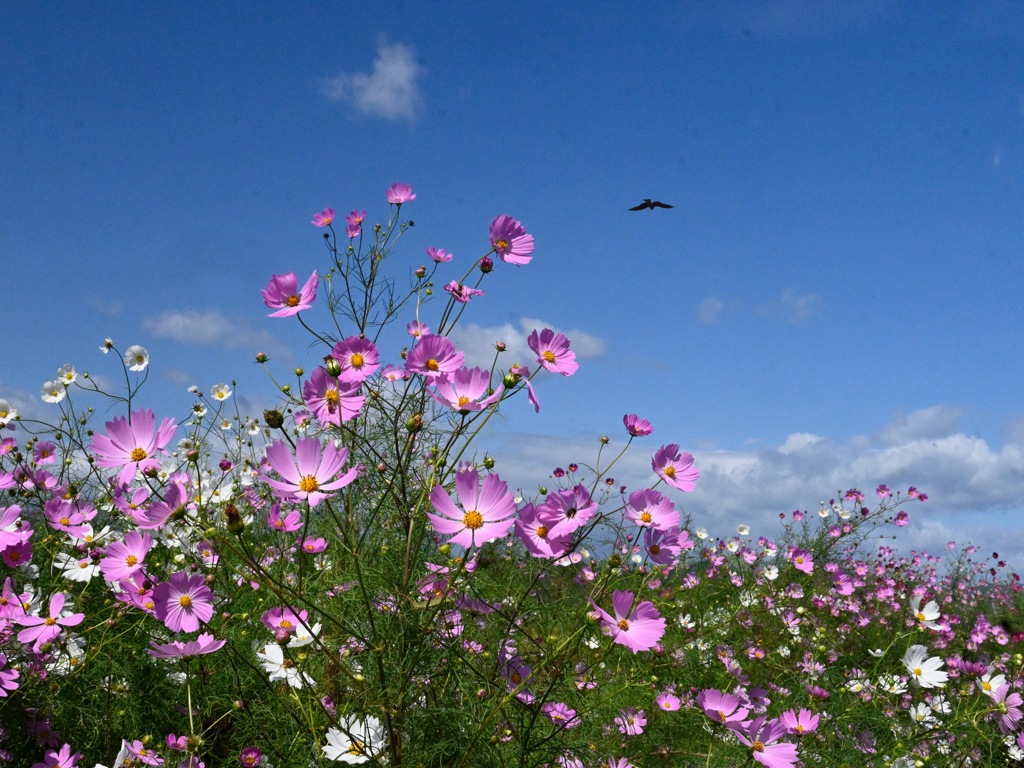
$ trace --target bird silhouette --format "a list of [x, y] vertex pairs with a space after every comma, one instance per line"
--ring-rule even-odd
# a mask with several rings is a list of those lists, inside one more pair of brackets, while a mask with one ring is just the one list
[[642, 203], [628, 209], [631, 211], [638, 211], [646, 209], [654, 210], [656, 208], [672, 208], [675, 206], [658, 201], [653, 201], [649, 198], [645, 198]]

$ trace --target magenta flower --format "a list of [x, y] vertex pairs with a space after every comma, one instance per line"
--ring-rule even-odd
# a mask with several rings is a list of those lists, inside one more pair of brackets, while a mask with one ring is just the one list
[[431, 503], [438, 514], [426, 513], [435, 531], [440, 534], [453, 534], [448, 543], [467, 548], [483, 544], [505, 536], [513, 524], [516, 509], [513, 495], [507, 492], [507, 484], [496, 475], [488, 473], [481, 484], [477, 471], [470, 466], [465, 466], [456, 472], [456, 490], [462, 509], [455, 504], [443, 486], [436, 485], [431, 493]]
[[676, 711], [680, 709], [682, 704], [678, 696], [666, 691], [660, 693], [655, 697], [654, 701], [659, 710], [666, 711]]
[[441, 249], [433, 247], [428, 247], [426, 250], [427, 255], [434, 261], [437, 263], [443, 263], [450, 262], [453, 258], [453, 254]]
[[652, 470], [668, 484], [677, 489], [688, 492], [694, 490], [696, 482], [700, 475], [699, 469], [693, 466], [694, 458], [689, 452], [680, 453], [678, 444], [668, 444], [658, 449], [652, 460]]
[[157, 529], [162, 527], [172, 516], [184, 514], [190, 499], [189, 492], [181, 482], [172, 482], [164, 489], [164, 497], [144, 509], [136, 510], [134, 517], [137, 527], [144, 529]]
[[292, 272], [280, 275], [273, 275], [266, 289], [261, 291], [265, 305], [269, 308], [277, 311], [269, 313], [267, 317], [285, 317], [294, 315], [299, 312], [310, 308], [314, 304], [319, 278], [315, 270], [300, 290], [298, 286], [297, 275]]
[[100, 569], [105, 579], [110, 582], [118, 582], [122, 580], [129, 579], [144, 572], [144, 560], [153, 544], [153, 538], [148, 534], [141, 534], [136, 531], [129, 531], [123, 541], [115, 541], [106, 547], [103, 558], [100, 562]]
[[626, 414], [623, 418], [624, 424], [629, 434], [633, 436], [637, 436], [641, 437], [649, 435], [653, 432], [653, 428], [648, 420], [639, 418], [637, 414]]
[[358, 237], [361, 233], [362, 228], [362, 224], [366, 216], [366, 212], [364, 209], [360, 214], [357, 210], [353, 210], [346, 218], [346, 236], [350, 238]]
[[138, 472], [158, 468], [159, 462], [154, 456], [166, 446], [173, 437], [177, 427], [170, 418], [164, 418], [159, 428], [155, 428], [155, 417], [151, 409], [132, 412], [130, 420], [122, 416], [105, 423], [107, 434], [94, 435], [91, 449], [98, 467], [122, 467], [116, 482], [122, 485], [130, 483]]
[[819, 715], [813, 713], [809, 710], [802, 708], [799, 711], [791, 709], [782, 713], [779, 718], [779, 722], [784, 726], [789, 734], [803, 736], [816, 730], [819, 720]]
[[548, 495], [543, 505], [539, 506], [538, 513], [547, 520], [549, 529], [548, 536], [555, 539], [571, 534], [589, 521], [597, 513], [597, 504], [592, 500], [586, 486], [578, 485], [571, 489], [562, 489]]
[[632, 493], [624, 510], [627, 517], [641, 527], [654, 528], [667, 531], [672, 528], [677, 528], [680, 521], [680, 516], [670, 499], [652, 489], [645, 489]]
[[797, 548], [792, 551], [791, 560], [794, 567], [798, 570], [808, 574], [812, 573], [814, 566], [814, 562], [812, 554], [806, 550]]
[[730, 722], [727, 727], [733, 732], [739, 741], [750, 748], [753, 759], [767, 768], [794, 768], [798, 757], [796, 744], [777, 741], [786, 734], [786, 727], [776, 720], [767, 720], [762, 716], [748, 722]]
[[31, 538], [33, 531], [30, 525], [21, 518], [21, 508], [18, 504], [7, 507], [0, 507], [0, 552], [6, 549], [26, 542]]
[[63, 627], [76, 626], [86, 618], [84, 613], [66, 615], [62, 614], [66, 599], [64, 593], [58, 592], [51, 596], [49, 603], [47, 616], [37, 616], [24, 613], [12, 617], [15, 622], [28, 628], [18, 632], [18, 640], [22, 643], [27, 644], [32, 643], [34, 651], [39, 652], [42, 645], [52, 641], [60, 635]]
[[644, 710], [638, 710], [633, 707], [626, 709], [620, 710], [619, 716], [612, 721], [618, 726], [620, 732], [625, 735], [641, 735], [644, 731], [644, 727], [647, 723]]
[[532, 260], [532, 254], [534, 250], [534, 237], [528, 234], [520, 222], [507, 215], [500, 215], [492, 221], [490, 228], [490, 241], [493, 249], [500, 259], [508, 263], [520, 266], [527, 264]]
[[339, 378], [335, 378], [329, 375], [325, 368], [321, 367], [315, 370], [308, 381], [303, 384], [303, 401], [312, 412], [315, 419], [322, 424], [328, 423], [340, 426], [342, 422], [356, 418], [360, 413], [365, 401], [364, 396], [360, 394], [361, 384], [357, 382], [344, 382]]
[[568, 533], [561, 536], [553, 536], [551, 532], [554, 524], [549, 516], [544, 514], [531, 504], [527, 504], [519, 510], [518, 517], [515, 521], [515, 534], [534, 557], [549, 559], [560, 557], [565, 554], [571, 543], [571, 537]]
[[4, 698], [8, 696], [8, 692], [16, 690], [19, 686], [18, 679], [21, 673], [16, 669], [4, 669], [7, 665], [7, 657], [2, 653], [0, 653], [0, 698]]
[[543, 329], [539, 334], [535, 329], [527, 339], [530, 348], [537, 356], [537, 362], [547, 370], [553, 373], [559, 373], [565, 376], [569, 376], [576, 372], [579, 366], [576, 360], [575, 353], [569, 349], [570, 341], [562, 334], [556, 334], [552, 329]]
[[654, 605], [648, 600], [633, 607], [634, 593], [615, 590], [612, 597], [612, 602], [615, 615], [611, 615], [590, 601], [603, 624], [602, 629], [614, 642], [626, 647], [634, 653], [650, 650], [658, 643], [665, 632], [666, 622], [660, 615]]
[[267, 525], [273, 530], [284, 532], [293, 532], [299, 530], [302, 526], [302, 522], [300, 512], [295, 509], [288, 511], [283, 518], [280, 513], [280, 505], [275, 503], [272, 507], [266, 518]]
[[546, 715], [555, 725], [566, 729], [571, 729], [581, 724], [581, 721], [576, 710], [572, 709], [566, 704], [562, 702], [549, 702], [544, 703], [541, 708], [542, 714]]
[[325, 227], [331, 224], [335, 217], [335, 212], [333, 208], [324, 208], [321, 212], [314, 215], [311, 221], [312, 224], [318, 227]]
[[991, 716], [996, 719], [1001, 732], [1006, 735], [1016, 731], [1024, 714], [1022, 707], [1024, 699], [1018, 692], [1010, 693], [1011, 689], [1009, 683], [1004, 683], [995, 690], [990, 692], [986, 691], [987, 695], [991, 698], [995, 705], [995, 711]]
[[353, 336], [345, 339], [334, 346], [330, 354], [340, 365], [341, 371], [338, 377], [339, 381], [361, 383], [367, 380], [379, 367], [379, 351], [373, 342], [368, 339]]
[[528, 390], [528, 401], [535, 407], [535, 412], [539, 412], [540, 408], [540, 404], [533, 386], [530, 380], [530, 371], [526, 366], [510, 366], [508, 373], [509, 377], [516, 383], [523, 379]]
[[734, 696], [716, 689], [707, 689], [700, 692], [697, 697], [697, 704], [708, 718], [719, 723], [726, 723], [744, 721], [749, 711], [746, 707], [741, 707], [738, 699]]
[[651, 561], [660, 565], [670, 565], [674, 563], [683, 549], [692, 549], [694, 545], [688, 538], [688, 532], [675, 527], [664, 530], [652, 527], [647, 527], [644, 532], [644, 542], [645, 548]]
[[240, 754], [239, 761], [243, 768], [255, 768], [261, 764], [262, 753], [259, 748], [253, 746], [249, 746], [242, 749]]
[[403, 183], [395, 182], [386, 192], [387, 203], [399, 205], [414, 200], [416, 196], [409, 185]]
[[206, 585], [203, 575], [184, 572], [176, 572], [166, 581], [156, 586], [153, 593], [156, 617], [163, 622], [173, 632], [192, 632], [198, 630], [201, 622], [206, 624], [213, 616], [213, 593]]
[[472, 369], [460, 368], [450, 374], [443, 374], [434, 378], [432, 382], [434, 390], [430, 392], [431, 397], [440, 404], [466, 414], [482, 410], [490, 406], [501, 398], [503, 388], [500, 384], [497, 390], [488, 395], [490, 376], [489, 372], [478, 367]]
[[485, 291], [461, 284], [457, 280], [453, 280], [444, 286], [444, 290], [451, 295], [454, 300], [459, 303], [466, 304], [474, 297], [484, 295]]
[[334, 479], [348, 458], [348, 448], [338, 448], [330, 441], [322, 448], [317, 438], [301, 438], [296, 441], [295, 457], [285, 441], [276, 440], [266, 450], [269, 466], [283, 478], [278, 481], [264, 474], [260, 478], [270, 486], [282, 500], [305, 499], [312, 508], [333, 494], [323, 492], [340, 489], [351, 483], [358, 475], [358, 468], [351, 468], [341, 476]]
[[428, 335], [421, 338], [408, 354], [406, 360], [406, 369], [413, 374], [419, 374], [431, 379], [445, 373], [453, 373], [463, 366], [465, 356], [463, 352], [456, 352], [454, 345], [448, 338], [434, 335]]
[[161, 645], [155, 641], [150, 642], [151, 648], [147, 652], [154, 657], [165, 659], [192, 658], [214, 652], [225, 645], [226, 640], [218, 640], [212, 635], [208, 633], [202, 633], [194, 640], [185, 642], [175, 641]]
[[65, 743], [59, 751], [47, 750], [44, 756], [44, 762], [40, 763], [35, 763], [31, 768], [76, 768], [82, 756], [80, 752], [72, 754], [70, 745]]

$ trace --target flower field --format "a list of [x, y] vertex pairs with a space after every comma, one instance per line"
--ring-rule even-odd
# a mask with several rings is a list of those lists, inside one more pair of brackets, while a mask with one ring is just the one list
[[[915, 488], [846, 490], [811, 510], [781, 510], [775, 536], [715, 530], [715, 521], [690, 518], [685, 496], [700, 483], [700, 465], [684, 447], [655, 438], [658, 415], [627, 413], [615, 437], [595, 438], [593, 454], [561, 467], [536, 467], [538, 493], [525, 496], [502, 479], [502, 457], [485, 453], [487, 425], [513, 397], [543, 408], [532, 382], [539, 376], [569, 379], [579, 368], [569, 337], [545, 327], [528, 335], [529, 357], [518, 360], [496, 339], [490, 367], [471, 367], [449, 336], [500, 283], [500, 271], [529, 267], [536, 243], [523, 223], [506, 214], [481, 227], [481, 255], [470, 259], [430, 246], [410, 275], [394, 267], [417, 195], [409, 186], [396, 183], [386, 191], [386, 217], [376, 225], [359, 209], [340, 219], [328, 208], [311, 219], [322, 262], [312, 274], [275, 273], [261, 294], [270, 323], [298, 323], [309, 333], [309, 370], [279, 371], [265, 353], [256, 354], [281, 397], [261, 414], [239, 413], [233, 384], [209, 382], [179, 414], [147, 399], [146, 380], [156, 362], [141, 345], [101, 344], [102, 378], [65, 364], [41, 389], [52, 423], [19, 417], [16, 403], [0, 402], [0, 766], [312, 766], [338, 763], [436, 768], [618, 768], [656, 766], [1001, 766], [1024, 762], [1020, 583], [1003, 562], [952, 542], [944, 553], [905, 552], [898, 535], [928, 495]], [[627, 451], [651, 456], [648, 487], [628, 487], [615, 480], [616, 465]], [[306, 320], [314, 307], [327, 309], [319, 326]]]

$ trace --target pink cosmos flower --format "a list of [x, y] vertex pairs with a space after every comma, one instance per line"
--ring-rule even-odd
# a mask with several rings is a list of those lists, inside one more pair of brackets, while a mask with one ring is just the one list
[[1018, 692], [1010, 693], [1011, 689], [1009, 683], [1004, 683], [995, 690], [987, 693], [994, 703], [996, 710], [992, 715], [1004, 736], [1016, 731], [1024, 714], [1022, 707], [1024, 699]]
[[287, 512], [283, 518], [280, 514], [280, 505], [275, 503], [272, 507], [266, 518], [267, 525], [273, 530], [284, 532], [293, 532], [299, 530], [302, 526], [302, 521], [300, 512], [294, 509]]
[[132, 413], [130, 419], [119, 417], [105, 424], [107, 434], [94, 435], [90, 450], [95, 456], [96, 465], [102, 467], [122, 467], [116, 481], [120, 485], [128, 485], [134, 478], [136, 473], [159, 467], [159, 462], [154, 456], [164, 448], [173, 437], [177, 427], [170, 418], [165, 417], [158, 428], [155, 427], [155, 416], [151, 410], [139, 410]]
[[547, 520], [549, 529], [548, 536], [555, 539], [571, 534], [587, 523], [597, 512], [597, 505], [592, 499], [586, 486], [578, 485], [571, 489], [562, 489], [548, 495], [543, 505], [538, 508], [538, 513]]
[[144, 572], [144, 560], [153, 544], [153, 538], [148, 534], [141, 534], [136, 531], [129, 531], [123, 541], [115, 541], [106, 547], [103, 558], [100, 562], [100, 569], [105, 579], [110, 582], [118, 582], [122, 580], [129, 579]]
[[314, 215], [311, 221], [312, 224], [318, 227], [325, 227], [332, 223], [335, 217], [335, 212], [333, 208], [325, 208], [321, 212]]
[[415, 339], [419, 339], [423, 336], [429, 335], [430, 329], [427, 325], [418, 320], [415, 320], [407, 324], [406, 329], [408, 334]]
[[631, 436], [640, 436], [640, 437], [649, 435], [653, 432], [653, 428], [648, 420], [639, 418], [637, 414], [626, 414], [623, 418], [624, 425]]
[[7, 657], [2, 653], [0, 653], [0, 698], [4, 698], [8, 696], [8, 692], [16, 690], [19, 686], [18, 679], [21, 673], [16, 669], [4, 669], [7, 665]]
[[797, 548], [792, 551], [791, 561], [794, 567], [800, 571], [809, 574], [813, 572], [814, 562], [812, 554], [806, 550]]
[[645, 489], [632, 493], [624, 510], [627, 517], [641, 527], [651, 527], [666, 531], [672, 528], [677, 528], [680, 521], [680, 516], [670, 499], [652, 489]]
[[44, 756], [44, 762], [40, 763], [35, 763], [31, 768], [76, 768], [82, 756], [80, 752], [72, 754], [70, 745], [65, 743], [59, 751], [47, 750]]
[[531, 333], [527, 341], [530, 348], [537, 356], [537, 362], [548, 371], [566, 376], [570, 376], [577, 371], [579, 366], [576, 360], [575, 353], [570, 350], [570, 341], [562, 334], [556, 334], [552, 329], [544, 329], [539, 333], [535, 330]]
[[20, 614], [13, 617], [15, 622], [28, 628], [18, 632], [18, 640], [25, 644], [32, 643], [34, 651], [39, 652], [42, 646], [58, 637], [62, 631], [62, 627], [77, 626], [86, 618], [84, 613], [66, 615], [62, 614], [67, 597], [59, 591], [51, 596], [49, 603], [47, 616], [37, 616], [25, 613]]
[[457, 280], [453, 280], [444, 286], [444, 290], [451, 295], [454, 300], [459, 303], [466, 304], [474, 297], [484, 295], [485, 291], [461, 284]]
[[666, 711], [678, 711], [681, 707], [681, 701], [678, 696], [666, 691], [660, 693], [656, 696], [654, 701], [659, 710]]
[[786, 728], [776, 720], [767, 720], [763, 716], [744, 723], [730, 722], [727, 726], [735, 735], [739, 741], [750, 748], [753, 759], [767, 768], [794, 768], [798, 757], [796, 744], [777, 741], [786, 734]]
[[408, 354], [406, 360], [406, 369], [413, 374], [419, 374], [431, 379], [446, 373], [453, 373], [463, 366], [465, 356], [463, 352], [456, 352], [454, 345], [448, 338], [434, 335], [430, 335], [421, 338]]
[[191, 500], [188, 491], [181, 482], [172, 482], [164, 490], [164, 497], [144, 509], [136, 511], [134, 519], [138, 527], [144, 529], [159, 529], [173, 516], [183, 514]]
[[705, 715], [715, 722], [724, 723], [743, 721], [746, 717], [749, 711], [746, 707], [741, 707], [738, 699], [734, 696], [716, 689], [701, 690], [697, 697], [697, 705], [703, 710]]
[[56, 446], [53, 442], [47, 441], [42, 441], [33, 445], [33, 459], [36, 464], [40, 466], [48, 465], [54, 463], [56, 459]]
[[367, 380], [379, 367], [379, 352], [375, 344], [368, 339], [354, 336], [345, 339], [334, 346], [330, 354], [340, 365], [341, 371], [338, 377], [339, 381], [361, 383]]
[[677, 527], [672, 527], [667, 530], [662, 530], [652, 527], [647, 527], [644, 532], [644, 542], [645, 548], [651, 561], [660, 565], [670, 565], [674, 563], [683, 549], [693, 549], [694, 543], [688, 539], [688, 531], [682, 531]]
[[366, 399], [360, 394], [361, 386], [359, 382], [346, 382], [329, 375], [325, 368], [321, 367], [315, 370], [308, 381], [303, 384], [303, 399], [305, 404], [312, 412], [315, 419], [322, 424], [332, 424], [340, 426], [342, 422], [355, 418], [360, 414]]
[[568, 533], [558, 537], [551, 535], [551, 530], [554, 524], [549, 516], [545, 515], [531, 504], [527, 504], [519, 510], [518, 517], [515, 521], [515, 534], [534, 557], [549, 559], [560, 557], [564, 555], [571, 543], [571, 537]]
[[453, 254], [447, 252], [443, 249], [439, 249], [434, 247], [428, 247], [426, 250], [427, 255], [434, 261], [437, 263], [445, 263], [450, 262], [453, 258]]
[[346, 218], [346, 236], [350, 238], [358, 237], [361, 234], [362, 224], [366, 216], [366, 210], [363, 210], [360, 214], [357, 210], [353, 210]]
[[443, 374], [434, 378], [432, 383], [435, 390], [428, 392], [435, 401], [464, 415], [473, 412], [480, 411], [489, 407], [501, 398], [503, 390], [502, 384], [489, 396], [490, 372], [475, 366], [471, 369], [461, 368], [450, 374]]
[[416, 196], [409, 185], [399, 182], [395, 182], [386, 192], [387, 203], [399, 205], [414, 200]]
[[213, 593], [206, 585], [203, 575], [184, 572], [176, 572], [166, 581], [156, 586], [152, 593], [155, 606], [155, 615], [173, 632], [192, 632], [198, 630], [201, 623], [209, 622], [213, 614]]
[[658, 449], [652, 460], [652, 470], [668, 484], [677, 489], [688, 492], [694, 490], [696, 482], [700, 475], [699, 469], [693, 466], [694, 458], [689, 452], [680, 453], [678, 444], [668, 444]]
[[269, 308], [277, 311], [269, 313], [267, 317], [285, 317], [294, 315], [311, 307], [315, 301], [319, 278], [315, 270], [300, 290], [298, 286], [297, 275], [293, 272], [280, 275], [273, 275], [266, 289], [261, 291], [265, 305]]
[[817, 728], [819, 720], [819, 715], [813, 713], [809, 710], [801, 708], [799, 711], [792, 709], [784, 712], [779, 716], [779, 721], [786, 729], [789, 734], [802, 736], [812, 732]]
[[572, 709], [562, 702], [549, 702], [544, 703], [541, 708], [542, 713], [548, 717], [554, 725], [567, 729], [571, 729], [581, 724], [581, 721], [576, 710]]
[[359, 473], [358, 468], [351, 468], [341, 476], [334, 479], [348, 458], [348, 448], [337, 448], [331, 440], [322, 448], [317, 438], [301, 438], [297, 440], [294, 458], [288, 444], [279, 440], [273, 442], [266, 450], [269, 466], [281, 476], [280, 481], [263, 474], [260, 478], [270, 486], [282, 500], [305, 499], [312, 508], [333, 494], [323, 492], [343, 488], [355, 480]]
[[590, 601], [603, 625], [602, 630], [611, 637], [614, 642], [626, 647], [634, 653], [650, 650], [657, 644], [665, 633], [666, 623], [652, 603], [648, 600], [633, 607], [634, 593], [615, 590], [612, 597], [612, 602], [615, 615], [611, 615]]
[[620, 710], [619, 716], [612, 721], [618, 726], [620, 732], [625, 735], [641, 735], [644, 731], [644, 727], [647, 723], [644, 710], [638, 710], [633, 707], [626, 709]]
[[161, 645], [155, 641], [150, 642], [151, 648], [147, 652], [155, 658], [169, 659], [190, 658], [215, 652], [225, 645], [226, 640], [218, 640], [212, 635], [208, 633], [202, 633], [194, 640], [185, 642], [175, 641]]
[[528, 390], [528, 401], [535, 407], [535, 412], [539, 413], [540, 407], [539, 399], [537, 398], [535, 390], [530, 380], [530, 372], [528, 367], [519, 365], [521, 366], [511, 366], [508, 373], [512, 380], [517, 383], [521, 380], [525, 380], [525, 384]]
[[490, 226], [490, 240], [492, 247], [499, 258], [505, 262], [518, 266], [528, 264], [532, 259], [531, 255], [534, 250], [534, 237], [528, 234], [520, 222], [507, 215], [499, 215], [492, 222]]
[[465, 466], [456, 472], [456, 491], [462, 508], [455, 504], [443, 486], [436, 485], [431, 493], [431, 502], [438, 514], [426, 513], [435, 531], [440, 534], [454, 534], [447, 542], [467, 549], [505, 536], [514, 523], [515, 505], [513, 495], [507, 492], [507, 484], [496, 475], [488, 473], [481, 484], [476, 470], [470, 466]]
[[145, 765], [162, 765], [164, 761], [156, 750], [151, 748], [147, 748], [142, 741], [137, 739], [129, 743], [124, 741], [124, 747], [126, 747], [129, 755]]
[[21, 508], [18, 504], [7, 507], [0, 507], [0, 551], [26, 542], [31, 538], [33, 531], [30, 525], [21, 519]]

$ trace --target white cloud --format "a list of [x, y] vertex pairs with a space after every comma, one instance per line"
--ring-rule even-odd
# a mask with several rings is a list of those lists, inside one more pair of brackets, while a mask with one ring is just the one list
[[459, 350], [464, 351], [466, 367], [490, 367], [495, 355], [495, 342], [501, 341], [506, 344], [506, 351], [500, 355], [499, 367], [505, 369], [514, 363], [524, 364], [530, 366], [536, 357], [527, 344], [528, 336], [535, 330], [550, 328], [565, 335], [570, 340], [570, 348], [579, 359], [599, 358], [606, 350], [605, 340], [578, 329], [563, 331], [542, 320], [530, 318], [521, 318], [518, 328], [510, 324], [486, 327], [471, 323], [456, 326], [450, 338]]
[[707, 297], [701, 304], [698, 310], [698, 318], [701, 323], [709, 325], [717, 322], [721, 315], [723, 308], [723, 302], [716, 297]]
[[781, 294], [778, 300], [768, 302], [760, 306], [756, 310], [758, 314], [772, 316], [781, 318], [788, 322], [795, 324], [801, 323], [812, 315], [822, 300], [817, 293], [811, 293], [800, 295], [796, 294], [792, 289], [786, 288]]
[[878, 435], [879, 441], [887, 445], [897, 445], [915, 439], [936, 439], [954, 434], [958, 428], [958, 423], [961, 413], [958, 409], [948, 406], [935, 406], [917, 410], [907, 414], [897, 414], [890, 423]]
[[421, 99], [416, 82], [423, 69], [416, 61], [412, 48], [401, 44], [382, 44], [378, 48], [372, 72], [341, 73], [321, 83], [321, 93], [330, 101], [342, 101], [353, 106], [362, 114], [389, 119], [404, 119], [414, 121], [419, 110]]
[[190, 311], [166, 311], [155, 317], [144, 320], [143, 326], [156, 337], [170, 339], [185, 344], [197, 346], [221, 346], [227, 348], [247, 347], [262, 348], [267, 352], [280, 349], [280, 344], [270, 333], [253, 329], [246, 319], [229, 317], [218, 311]]
[[[1012, 441], [997, 449], [980, 438], [957, 432], [936, 438], [916, 436], [899, 430], [900, 423], [921, 424], [950, 409], [939, 407], [909, 414], [879, 431], [893, 440], [902, 433], [905, 438], [883, 445], [862, 435], [841, 444], [827, 437], [803, 433], [790, 434], [780, 446], [758, 450], [729, 450], [707, 451], [691, 448], [702, 474], [694, 493], [670, 493], [692, 518], [695, 524], [719, 535], [729, 535], [740, 522], [750, 525], [754, 535], [779, 536], [779, 515], [798, 509], [816, 511], [819, 502], [838, 497], [853, 486], [866, 493], [868, 505], [877, 505], [874, 489], [880, 483], [904, 491], [913, 484], [930, 497], [926, 503], [912, 502], [906, 508], [912, 521], [903, 529], [888, 528], [886, 534], [898, 533], [897, 545], [904, 550], [923, 549], [940, 555], [948, 541], [977, 544], [983, 551], [994, 551], [1020, 570], [1024, 562], [1024, 448]], [[551, 468], [573, 461], [583, 465], [597, 455], [597, 438], [588, 439], [517, 434], [503, 436], [490, 452], [498, 461], [497, 472], [514, 487], [522, 487], [529, 497], [540, 484], [550, 483]], [[662, 442], [636, 442], [614, 468], [615, 481], [638, 489], [654, 480], [649, 459]], [[626, 437], [621, 434], [604, 453], [616, 456]]]

